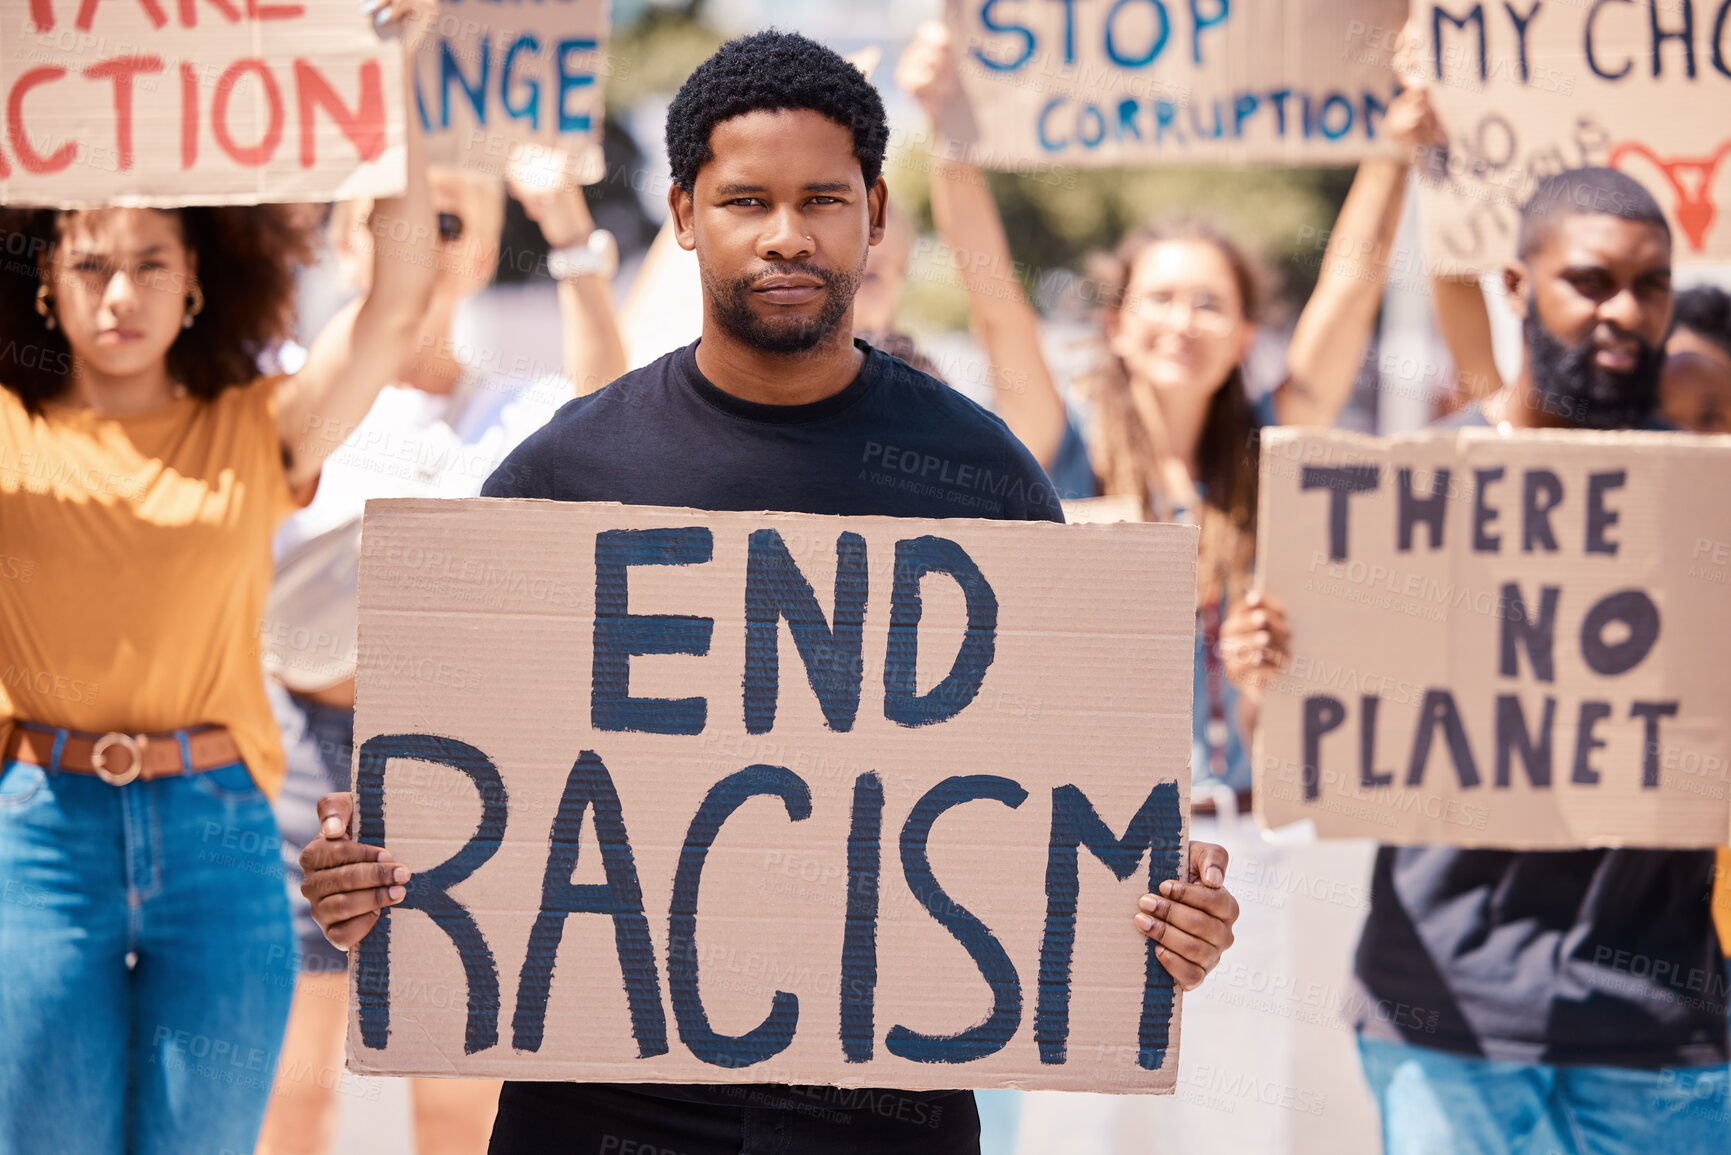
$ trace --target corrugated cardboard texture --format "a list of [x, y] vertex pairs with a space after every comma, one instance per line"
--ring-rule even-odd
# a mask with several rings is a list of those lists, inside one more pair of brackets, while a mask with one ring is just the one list
[[1381, 114], [1397, 90], [1388, 54], [1362, 50], [1357, 33], [1368, 27], [1400, 25], [1403, 0], [1236, 0], [1232, 3], [1120, 3], [1113, 0], [945, 0], [966, 101], [943, 129], [984, 167], [1015, 170], [1207, 163], [1347, 164], [1389, 150]]
[[436, 32], [423, 41], [415, 60], [416, 89], [430, 162], [503, 177], [516, 163], [556, 165], [562, 159], [582, 183], [593, 183], [605, 176], [601, 148], [604, 84], [613, 60], [608, 54], [610, 0], [549, 0], [532, 4], [480, 4], [443, 0]]
[[292, 3], [84, 3], [73, 0], [21, 0], [0, 7], [0, 88], [6, 95], [7, 133], [0, 148], [0, 203], [77, 207], [110, 204], [149, 206], [325, 201], [399, 193], [404, 183], [402, 52], [397, 44], [381, 42], [354, 0], [296, 0]]
[[[376, 950], [388, 934], [388, 975], [357, 950], [349, 1041], [350, 1069], [378, 1073], [643, 1082], [785, 1082], [920, 1089], [1008, 1086], [1138, 1092], [1171, 1090], [1178, 1048], [1177, 997], [1158, 966], [1144, 1031], [1147, 943], [1130, 925], [1156, 842], [1169, 869], [1181, 864], [1188, 798], [1196, 533], [1188, 527], [820, 517], [480, 499], [371, 501], [365, 518], [357, 731], [361, 827], [417, 872], [408, 904], [437, 907], [428, 879], [474, 837], [485, 815], [476, 779], [428, 760], [374, 758], [399, 734], [466, 742], [495, 766], [499, 781], [484, 860], [450, 890], [489, 953], [497, 984], [468, 982], [453, 939], [423, 910], [395, 909], [367, 940]], [[949, 719], [913, 726], [890, 720], [885, 671], [907, 670], [906, 651], [889, 658], [898, 544], [933, 537], [977, 565], [996, 602], [993, 656], [975, 695]], [[838, 539], [848, 533], [846, 598], [864, 592], [860, 693], [851, 728], [833, 703], [827, 720], [786, 620], [775, 625], [778, 683], [772, 726], [746, 727], [748, 547], [757, 533], [762, 564], [777, 534], [829, 623], [836, 617]], [[598, 553], [652, 539], [620, 530], [672, 532], [669, 559], [707, 534], [709, 561], [629, 566], [625, 608], [606, 593], [603, 631], [640, 629], [621, 613], [710, 619], [707, 654], [666, 653], [628, 659], [633, 698], [703, 699], [701, 731], [685, 734], [599, 728], [593, 711], [618, 680], [595, 664]], [[607, 883], [593, 806], [583, 813], [574, 869], [547, 866], [567, 780], [596, 781], [601, 767], [617, 796], [614, 884], [627, 840], [644, 919], [575, 912], [529, 950], [547, 893]], [[1048, 869], [1060, 895], [1073, 831], [1079, 792], [1116, 839], [1146, 810], [1142, 850], [1127, 846], [1113, 871], [1083, 845], [1068, 983], [1048, 931]], [[915, 692], [926, 695], [948, 674], [970, 628], [961, 584], [941, 571], [920, 578]], [[676, 873], [693, 866], [693, 821], [712, 790], [746, 776], [806, 798], [753, 795], [725, 817], [701, 866], [693, 929], [673, 907]], [[942, 893], [915, 898], [919, 851], [907, 823], [935, 786], [971, 775], [995, 777], [947, 787], [958, 802], [930, 823], [926, 866]], [[797, 1021], [783, 1047], [761, 1023], [797, 998]], [[972, 1031], [996, 1012], [1001, 1030], [962, 1062]], [[1000, 981], [996, 995], [960, 940], [970, 937]], [[873, 779], [881, 789], [881, 837], [869, 835]], [[640, 995], [635, 1017], [622, 974], [622, 947]], [[976, 589], [974, 646], [989, 625]], [[687, 622], [674, 642], [691, 644], [704, 630]], [[1066, 1033], [1053, 995], [1069, 990]], [[922, 1046], [908, 1034], [964, 1038]], [[875, 895], [875, 981], [868, 908]], [[875, 853], [879, 884], [862, 881]]]
[[1414, 59], [1449, 138], [1445, 178], [1427, 185], [1420, 200], [1427, 233], [1426, 258], [1444, 272], [1476, 272], [1514, 259], [1521, 207], [1541, 178], [1565, 168], [1608, 164], [1643, 182], [1670, 218], [1676, 263], [1731, 260], [1731, 75], [1722, 3], [1481, 5], [1413, 0]]
[[[1654, 433], [1546, 432], [1503, 437], [1485, 428], [1389, 438], [1278, 429], [1263, 438], [1259, 565], [1261, 585], [1284, 605], [1293, 633], [1291, 667], [1263, 696], [1256, 762], [1258, 818], [1269, 828], [1309, 818], [1324, 837], [1373, 837], [1387, 843], [1551, 849], [1598, 846], [1707, 847], [1728, 841], [1731, 735], [1731, 509], [1731, 438]], [[1441, 501], [1442, 547], [1433, 549], [1430, 525], [1414, 517], [1407, 549], [1400, 541], [1403, 470], [1417, 502], [1429, 498], [1444, 469], [1450, 474]], [[1549, 784], [1539, 786], [1521, 740], [1542, 746], [1549, 701]], [[1532, 640], [1549, 617], [1551, 645]], [[1334, 524], [1332, 509], [1344, 500], [1344, 522]], [[1316, 752], [1307, 752], [1307, 715]]]

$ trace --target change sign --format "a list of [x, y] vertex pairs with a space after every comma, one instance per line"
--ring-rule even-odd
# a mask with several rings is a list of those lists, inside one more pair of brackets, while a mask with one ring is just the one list
[[945, 6], [967, 101], [943, 130], [982, 166], [995, 168], [1136, 166], [1257, 161], [1290, 164], [1346, 164], [1386, 149], [1382, 120], [1398, 87], [1387, 56], [1363, 49], [1356, 32], [1401, 21], [1400, 0], [949, 0]]
[[1478, 429], [1386, 439], [1281, 429], [1264, 436], [1259, 552], [1262, 586], [1284, 604], [1293, 630], [1291, 666], [1263, 695], [1256, 767], [1258, 815], [1268, 827], [1308, 818], [1326, 836], [1373, 837], [1388, 843], [1551, 849], [1592, 846], [1709, 847], [1731, 841], [1731, 661], [1723, 644], [1731, 627], [1731, 439], [1656, 433], [1548, 433], [1506, 437]]
[[222, 204], [327, 200], [396, 194], [403, 186], [401, 50], [381, 42], [353, 0], [177, 0], [19, 0], [0, 6], [0, 76], [5, 128], [0, 140], [0, 202], [61, 206]]
[[[1645, 184], [1670, 218], [1677, 262], [1731, 260], [1731, 79], [1731, 0], [1600, 0], [1594, 3], [1463, 3], [1456, 0], [1413, 0], [1413, 63], [1432, 87], [1433, 100], [1449, 137], [1446, 160], [1420, 200], [1429, 238], [1426, 254], [1445, 271], [1479, 271], [1513, 259], [1520, 208], [1541, 178], [1569, 167], [1608, 164]], [[1384, 28], [1365, 34], [1372, 42], [1399, 35]]]
[[415, 871], [404, 904], [388, 912], [356, 951], [349, 1066], [363, 1072], [642, 1082], [776, 1082], [927, 1089], [996, 1085], [1125, 1091], [1171, 1090], [1178, 1046], [1178, 992], [1131, 921], [1139, 895], [1179, 870], [1185, 854], [1196, 532], [1185, 527], [819, 517], [481, 499], [369, 502], [362, 563], [357, 775], [360, 838], [387, 846]]
[[535, 165], [555, 156], [570, 164], [580, 181], [592, 184], [605, 174], [600, 148], [603, 118], [602, 81], [612, 70], [614, 58], [604, 55], [609, 29], [609, 0], [538, 0], [533, 4], [442, 0], [435, 28], [424, 40], [414, 62], [415, 112], [425, 133], [430, 161], [500, 176], [518, 161]]

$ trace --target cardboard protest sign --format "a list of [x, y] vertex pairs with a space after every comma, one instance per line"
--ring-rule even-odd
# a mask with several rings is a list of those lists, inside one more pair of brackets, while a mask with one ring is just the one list
[[1261, 586], [1283, 605], [1293, 632], [1291, 665], [1263, 694], [1256, 761], [1256, 806], [1265, 827], [1309, 819], [1323, 836], [1373, 837], [1387, 843], [1555, 849], [1595, 846], [1706, 847], [1731, 841], [1731, 660], [1722, 642], [1731, 632], [1731, 439], [1659, 433], [1532, 433], [1507, 438], [1483, 428], [1388, 438], [1276, 429], [1264, 434], [1258, 559]]
[[0, 90], [4, 91], [5, 134], [0, 141], [0, 203], [56, 206], [234, 204], [394, 195], [404, 188], [401, 48], [380, 40], [353, 0], [296, 0], [280, 3], [228, 0], [96, 4], [93, 0], [21, 0], [0, 6]]
[[502, 177], [513, 163], [539, 164], [554, 156], [572, 165], [577, 180], [591, 184], [605, 175], [601, 151], [603, 112], [602, 83], [613, 63], [607, 54], [610, 0], [548, 0], [532, 4], [478, 4], [461, 0], [442, 0], [437, 26], [424, 40], [414, 62], [416, 112], [426, 136], [429, 160]]
[[[1414, 65], [1431, 87], [1434, 106], [1448, 135], [1447, 157], [1438, 157], [1420, 200], [1427, 233], [1427, 257], [1444, 273], [1478, 272], [1514, 258], [1519, 211], [1541, 178], [1566, 168], [1603, 164], [1625, 172], [1647, 186], [1671, 219], [1675, 262], [1731, 260], [1731, 61], [1731, 0], [1695, 0], [1509, 5], [1413, 0]], [[1383, 28], [1366, 39], [1399, 37], [1398, 31]]]
[[1382, 119], [1398, 87], [1387, 58], [1354, 50], [1352, 29], [1401, 22], [1402, 0], [1064, 0], [946, 0], [946, 12], [966, 100], [943, 131], [979, 164], [1000, 169], [1240, 163], [1345, 164], [1386, 150]]
[[824, 517], [479, 499], [370, 501], [363, 534], [357, 776], [360, 839], [385, 846], [416, 872], [403, 905], [389, 911], [356, 951], [348, 1062], [358, 1072], [637, 1082], [764, 1082], [920, 1089], [1002, 1085], [1137, 1092], [1171, 1090], [1178, 1048], [1178, 992], [1131, 921], [1140, 894], [1182, 869], [1186, 834], [1196, 532], [1186, 527]]

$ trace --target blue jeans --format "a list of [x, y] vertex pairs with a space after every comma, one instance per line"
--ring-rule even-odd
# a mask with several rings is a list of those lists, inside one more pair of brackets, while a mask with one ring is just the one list
[[348, 953], [330, 943], [311, 917], [310, 905], [299, 890], [304, 879], [298, 861], [301, 848], [318, 836], [317, 799], [328, 793], [349, 791], [355, 711], [291, 695], [287, 690], [272, 682], [267, 685], [286, 755], [286, 776], [273, 808], [282, 839], [282, 856], [287, 895], [300, 952], [302, 973], [347, 973]]
[[203, 773], [111, 786], [90, 774], [52, 773], [25, 762], [0, 766], [0, 1155], [181, 1155], [236, 1155], [252, 1151], [267, 1102], [293, 990], [296, 962], [275, 825], [269, 804], [241, 762]]
[[1359, 1045], [1366, 1076], [1381, 1113], [1385, 1155], [1667, 1155], [1673, 1152], [1723, 1152], [1731, 1142], [1731, 1073], [1725, 1065], [1648, 1070], [1612, 1067], [1562, 1066], [1483, 1060], [1424, 1047], [1360, 1038]]

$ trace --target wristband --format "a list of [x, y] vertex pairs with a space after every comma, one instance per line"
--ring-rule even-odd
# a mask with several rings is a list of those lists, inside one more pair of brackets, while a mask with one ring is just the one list
[[547, 263], [548, 271], [557, 282], [581, 276], [594, 275], [609, 278], [616, 273], [618, 266], [618, 249], [614, 236], [606, 230], [597, 228], [592, 231], [586, 243], [555, 248], [549, 252]]

